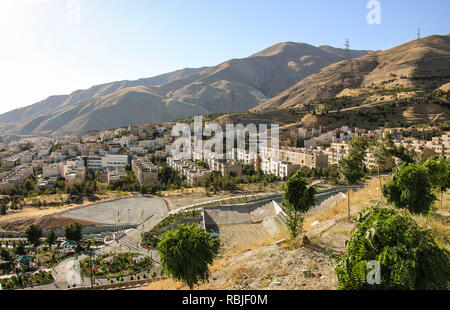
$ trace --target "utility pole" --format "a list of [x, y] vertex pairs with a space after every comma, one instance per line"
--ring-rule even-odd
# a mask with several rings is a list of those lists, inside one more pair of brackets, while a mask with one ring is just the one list
[[345, 44], [345, 48], [344, 57], [346, 60], [350, 60], [351, 59], [350, 50], [350, 46], [349, 39], [346, 39]]
[[91, 270], [90, 275], [91, 286], [91, 290], [94, 290], [93, 285], [93, 274], [94, 270], [92, 260], [92, 252], [90, 248], [89, 249], [89, 254], [88, 252], [90, 265]]

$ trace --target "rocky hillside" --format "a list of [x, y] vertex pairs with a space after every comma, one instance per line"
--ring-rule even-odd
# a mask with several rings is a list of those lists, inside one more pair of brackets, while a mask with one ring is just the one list
[[369, 54], [358, 58], [335, 63], [306, 78], [274, 97], [258, 105], [254, 110], [264, 110], [294, 108], [301, 108], [313, 100], [328, 98], [333, 98], [340, 95], [354, 96], [355, 92], [359, 95], [379, 89], [394, 89], [425, 88], [431, 90], [438, 88], [450, 81], [450, 35], [441, 36], [435, 35], [424, 38], [419, 41], [415, 40], [387, 50]]
[[[327, 46], [317, 47], [303, 43], [286, 42], [275, 45], [244, 59], [232, 59], [213, 67], [181, 70], [154, 77], [132, 81], [121, 81], [94, 86], [88, 89], [76, 91], [69, 95], [53, 96], [33, 105], [0, 115], [0, 127], [5, 134], [59, 135], [76, 134], [94, 130], [103, 130], [133, 124], [139, 124], [157, 121], [169, 121], [193, 115], [245, 111], [254, 107], [323, 68], [344, 59], [344, 50]], [[365, 55], [369, 51], [350, 51], [353, 58]]]

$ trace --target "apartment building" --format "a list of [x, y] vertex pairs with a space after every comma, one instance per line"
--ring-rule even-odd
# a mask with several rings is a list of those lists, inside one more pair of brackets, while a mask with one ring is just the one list
[[147, 184], [151, 182], [156, 182], [158, 178], [158, 169], [148, 158], [140, 157], [135, 157], [131, 162], [131, 166], [134, 173], [141, 185], [143, 185]]
[[176, 159], [172, 157], [168, 157], [167, 162], [169, 166], [186, 177], [186, 183], [193, 186], [201, 185], [204, 179], [208, 177], [212, 173], [210, 171], [194, 163], [194, 162], [182, 159]]
[[9, 190], [11, 189], [15, 186], [17, 186], [21, 184], [29, 177], [33, 174], [33, 167], [31, 166], [20, 166], [16, 168], [15, 172], [5, 177], [0, 183], [0, 191], [5, 190]]
[[102, 169], [106, 169], [112, 167], [125, 167], [128, 163], [128, 155], [108, 154], [110, 155], [102, 156], [91, 156], [87, 157], [86, 164], [87, 168], [90, 169], [97, 170]]
[[238, 161], [233, 160], [219, 159], [212, 159], [208, 160], [208, 165], [211, 171], [218, 171], [224, 176], [228, 174], [230, 174], [236, 176], [242, 176], [242, 163]]
[[127, 173], [124, 167], [118, 166], [114, 167], [108, 167], [107, 170], [107, 179], [108, 183], [119, 181], [124, 179], [127, 175]]
[[46, 165], [42, 167], [42, 170], [43, 178], [58, 177], [60, 177], [62, 173], [62, 165], [60, 164], [56, 164], [56, 163], [54, 164]]

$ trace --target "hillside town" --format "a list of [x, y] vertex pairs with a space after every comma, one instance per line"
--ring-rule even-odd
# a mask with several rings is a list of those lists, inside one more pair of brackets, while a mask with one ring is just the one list
[[[178, 159], [171, 156], [171, 144], [174, 140], [170, 127], [156, 125], [142, 128], [135, 126], [77, 136], [58, 138], [23, 139], [0, 145], [1, 153], [0, 191], [8, 191], [22, 184], [32, 175], [37, 175], [36, 186], [42, 189], [53, 187], [59, 179], [63, 179], [66, 186], [85, 182], [86, 171], [96, 171], [97, 180], [101, 183], [106, 184], [122, 180], [128, 175], [125, 168], [129, 166], [141, 185], [158, 181], [158, 163], [162, 160], [184, 177], [185, 186], [201, 186], [203, 180], [213, 171], [219, 171], [223, 177], [228, 174], [242, 176], [242, 165], [252, 165], [255, 170], [284, 179], [288, 178], [301, 167], [307, 167], [311, 169], [324, 168], [338, 164], [348, 153], [349, 142], [353, 136], [366, 136], [372, 138], [382, 137], [383, 130], [368, 131], [358, 128], [350, 128], [346, 126], [323, 133], [321, 128], [303, 129], [281, 134], [280, 145], [278, 149], [260, 145], [257, 154], [233, 147], [231, 159], [216, 158], [215, 154], [206, 152], [199, 154], [192, 151], [192, 160]], [[400, 130], [389, 130], [397, 147], [403, 146], [406, 151], [425, 160], [431, 157], [450, 157], [450, 136], [445, 134], [434, 137], [429, 141], [413, 138], [403, 138]], [[365, 158], [365, 164], [368, 169], [378, 168], [373, 155], [368, 148]], [[395, 159], [387, 158], [384, 169], [390, 169], [396, 164]], [[206, 165], [198, 165], [199, 161], [203, 161]]]

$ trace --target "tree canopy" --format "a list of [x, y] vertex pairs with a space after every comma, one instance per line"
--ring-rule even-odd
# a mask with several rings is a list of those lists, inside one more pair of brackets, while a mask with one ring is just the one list
[[[396, 289], [447, 289], [450, 277], [450, 263], [448, 251], [439, 247], [435, 241], [430, 231], [420, 228], [408, 213], [390, 208], [374, 207], [364, 210], [359, 214], [356, 225], [346, 246], [345, 253], [338, 261], [336, 268], [339, 288], [355, 290], [362, 289], [376, 290], [383, 289], [389, 290]], [[371, 261], [378, 261], [380, 265], [380, 284], [369, 284], [367, 280], [367, 274], [373, 270], [367, 265]]]
[[65, 238], [70, 241], [74, 241], [78, 243], [82, 238], [82, 225], [78, 223], [74, 223], [69, 226], [66, 226], [65, 229]]
[[292, 237], [296, 237], [299, 233], [299, 229], [303, 221], [302, 215], [309, 211], [315, 204], [315, 196], [317, 192], [315, 187], [309, 186], [307, 179], [303, 177], [302, 171], [299, 170], [289, 178], [284, 186], [283, 200], [282, 204], [285, 206], [288, 216], [287, 225]]
[[210, 276], [208, 265], [211, 264], [218, 253], [220, 242], [218, 238], [214, 238], [208, 233], [202, 230], [196, 225], [187, 226], [185, 225], [180, 225], [177, 230], [165, 233], [162, 239], [157, 246], [160, 252], [161, 262], [165, 273], [170, 275], [177, 280], [182, 281], [192, 289], [196, 285], [200, 282], [206, 282]]
[[40, 226], [32, 224], [27, 228], [25, 232], [28, 242], [36, 246], [39, 245], [39, 240], [42, 235], [42, 229]]
[[383, 194], [392, 205], [397, 208], [405, 208], [414, 213], [421, 213], [429, 211], [432, 203], [436, 198], [432, 191], [431, 184], [430, 184], [427, 170], [421, 164], [407, 164], [409, 165], [399, 167], [394, 173], [390, 182], [389, 182], [383, 186]]
[[444, 191], [445, 193], [449, 187], [450, 189], [450, 160], [446, 158], [441, 158], [437, 160], [433, 159], [429, 159], [425, 162], [424, 166], [428, 171], [429, 180], [432, 187], [440, 192], [441, 196], [441, 209], [442, 207], [442, 203]]

